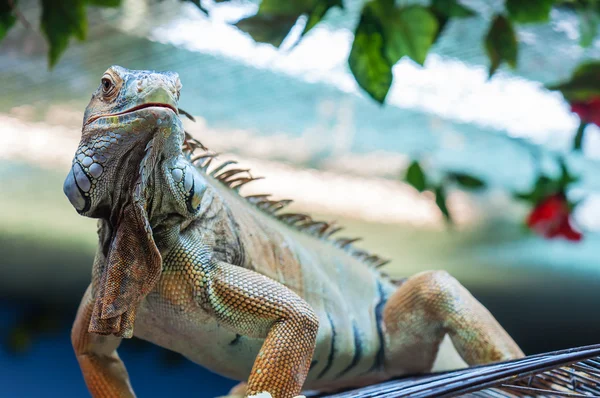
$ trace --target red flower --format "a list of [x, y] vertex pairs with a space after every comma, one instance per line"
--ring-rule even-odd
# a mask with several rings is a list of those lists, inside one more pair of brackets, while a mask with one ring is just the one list
[[571, 221], [569, 205], [564, 194], [559, 193], [548, 197], [540, 202], [532, 211], [528, 217], [527, 222], [528, 227], [537, 233], [549, 239], [563, 236], [566, 240], [574, 241], [580, 241], [583, 235], [573, 227]]
[[600, 97], [593, 97], [588, 100], [581, 102], [575, 102], [571, 103], [571, 111], [577, 114], [583, 122], [596, 124], [596, 125], [600, 126]]

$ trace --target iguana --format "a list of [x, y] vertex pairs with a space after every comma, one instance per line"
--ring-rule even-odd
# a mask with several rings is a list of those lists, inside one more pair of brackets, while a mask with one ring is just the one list
[[353, 239], [332, 237], [339, 228], [301, 214], [281, 212], [290, 201], [271, 201], [268, 195], [241, 196], [238, 188], [254, 179], [244, 170], [231, 167], [232, 162], [210, 167], [214, 155], [184, 131], [178, 106], [181, 84], [176, 72], [133, 71], [114, 65], [105, 72], [85, 111], [81, 140], [63, 188], [66, 195], [79, 214], [99, 219], [99, 242], [92, 273], [92, 281], [81, 302], [72, 331], [72, 343], [89, 391], [95, 397], [134, 397], [127, 372], [116, 351], [121, 339], [135, 336], [174, 351], [221, 375], [245, 381], [230, 393], [249, 397], [268, 394], [276, 398], [297, 397], [303, 390], [325, 390], [372, 383], [403, 374], [430, 371], [444, 335], [449, 335], [459, 355], [470, 365], [521, 357], [523, 353], [495, 319], [466, 289], [444, 271], [423, 272], [402, 281], [393, 281], [378, 270], [385, 260], [352, 246]]

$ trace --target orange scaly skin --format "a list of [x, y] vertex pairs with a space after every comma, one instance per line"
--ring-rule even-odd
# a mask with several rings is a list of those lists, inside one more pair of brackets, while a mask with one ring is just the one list
[[134, 397], [125, 367], [116, 353], [121, 338], [136, 336], [175, 351], [220, 374], [246, 382], [232, 390], [232, 396], [268, 394], [276, 398], [296, 397], [304, 389], [331, 389], [368, 384], [407, 373], [430, 371], [444, 335], [449, 335], [458, 352], [468, 364], [478, 364], [523, 356], [519, 348], [489, 313], [457, 281], [444, 272], [424, 272], [397, 285], [376, 270], [383, 260], [351, 247], [351, 240], [329, 238], [336, 231], [328, 224], [314, 221], [305, 215], [280, 213], [287, 202], [270, 202], [265, 196], [241, 197], [237, 188], [253, 179], [238, 169], [220, 167], [208, 173], [211, 153], [191, 154], [200, 145], [184, 133], [177, 107], [181, 85], [176, 74], [129, 70], [114, 66], [106, 72], [85, 113], [81, 142], [63, 189], [78, 213], [99, 219], [99, 245], [93, 269], [92, 282], [82, 301], [72, 332], [72, 343], [88, 387], [94, 397]]

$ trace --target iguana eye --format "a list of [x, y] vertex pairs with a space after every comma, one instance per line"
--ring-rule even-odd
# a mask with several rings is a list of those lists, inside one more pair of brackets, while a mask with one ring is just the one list
[[112, 80], [107, 76], [106, 76], [102, 78], [101, 82], [103, 94], [108, 97], [113, 91], [115, 86]]

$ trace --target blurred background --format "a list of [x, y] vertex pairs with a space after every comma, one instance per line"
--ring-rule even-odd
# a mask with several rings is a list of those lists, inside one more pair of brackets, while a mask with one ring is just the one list
[[[206, 146], [252, 169], [253, 175], [267, 177], [246, 187], [244, 193], [272, 193], [275, 198], [294, 198], [293, 208], [346, 226], [346, 235], [364, 237], [360, 246], [393, 260], [384, 269], [397, 278], [430, 269], [445, 269], [455, 276], [486, 306], [528, 354], [600, 342], [600, 320], [596, 316], [599, 297], [600, 135], [595, 124], [587, 127], [582, 150], [572, 152], [572, 141], [580, 120], [559, 92], [547, 90], [544, 85], [567, 80], [581, 62], [600, 57], [600, 42], [581, 48], [578, 17], [568, 10], [552, 9], [548, 23], [518, 26], [519, 60], [516, 70], [502, 67], [488, 80], [488, 61], [482, 41], [494, 15], [504, 9], [503, 1], [460, 1], [478, 13], [475, 17], [449, 22], [431, 49], [423, 67], [404, 57], [393, 68], [394, 80], [383, 106], [359, 88], [346, 62], [363, 1], [344, 1], [345, 9], [335, 8], [295, 46], [291, 46], [302, 30], [299, 20], [279, 49], [256, 41], [230, 23], [257, 13], [258, 1], [203, 2], [210, 12], [209, 17], [191, 2], [123, 0], [117, 8], [87, 7], [87, 40], [72, 42], [52, 70], [48, 66], [48, 46], [37, 25], [42, 11], [38, 1], [20, 0], [18, 20], [0, 43], [0, 328], [3, 345], [0, 354], [0, 382], [7, 397], [87, 396], [70, 344], [69, 331], [78, 303], [89, 281], [96, 240], [96, 221], [78, 216], [62, 192], [62, 185], [79, 141], [83, 112], [104, 71], [113, 63], [132, 69], [170, 70], [179, 73], [182, 82], [181, 107], [196, 117], [196, 123], [185, 121], [186, 129]], [[120, 351], [139, 397], [189, 393], [208, 397], [226, 393], [234, 383], [206, 371], [178, 356], [134, 339], [123, 343]], [[525, 222], [533, 207], [514, 198], [516, 192], [530, 192], [541, 172], [554, 178], [560, 175], [559, 156], [578, 180], [570, 186], [569, 197], [578, 203], [570, 217], [583, 234], [582, 240], [548, 239], [528, 230]], [[420, 192], [405, 177], [408, 167], [416, 160], [432, 181], [442, 181], [447, 173], [463, 173], [485, 183], [484, 189], [466, 190], [456, 184], [445, 187], [445, 203], [453, 221], [448, 223], [431, 189]]]

